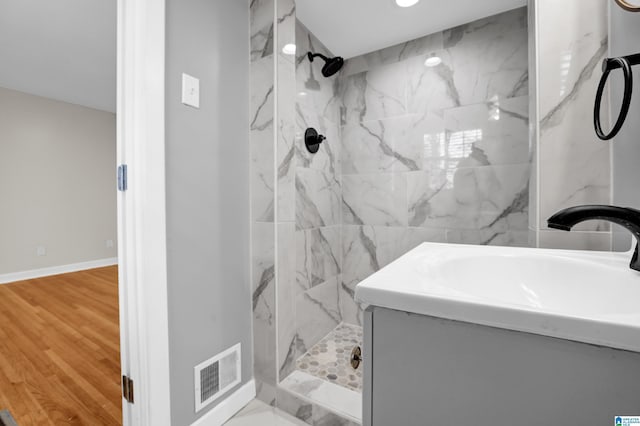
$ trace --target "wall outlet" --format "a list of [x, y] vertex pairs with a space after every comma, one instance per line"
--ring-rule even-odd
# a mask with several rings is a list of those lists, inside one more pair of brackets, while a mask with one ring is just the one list
[[46, 256], [47, 252], [46, 247], [44, 246], [38, 246], [36, 250], [37, 257], [38, 256]]
[[114, 246], [114, 241], [112, 240], [106, 240], [105, 243], [107, 248], [113, 248]]

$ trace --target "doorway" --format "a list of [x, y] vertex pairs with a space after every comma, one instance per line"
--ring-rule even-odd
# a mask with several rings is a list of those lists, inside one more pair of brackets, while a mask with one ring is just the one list
[[117, 120], [116, 113], [116, 75], [117, 15], [116, 2], [70, 0], [63, 3], [9, 0], [0, 5], [0, 54], [3, 64], [0, 74], [0, 314], [0, 412], [20, 425], [70, 423], [120, 425], [122, 421], [118, 270], [117, 194], [115, 181]]

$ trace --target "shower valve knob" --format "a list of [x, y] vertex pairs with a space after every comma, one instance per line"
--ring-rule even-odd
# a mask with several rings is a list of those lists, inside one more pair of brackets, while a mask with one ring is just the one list
[[305, 132], [305, 143], [306, 147], [309, 152], [314, 154], [318, 152], [320, 144], [325, 140], [327, 140], [325, 136], [321, 135], [313, 128], [308, 128]]
[[363, 359], [362, 356], [362, 351], [360, 346], [355, 346], [357, 347], [354, 347], [351, 353], [350, 360], [351, 367], [356, 370], [358, 369], [358, 368], [361, 364]]

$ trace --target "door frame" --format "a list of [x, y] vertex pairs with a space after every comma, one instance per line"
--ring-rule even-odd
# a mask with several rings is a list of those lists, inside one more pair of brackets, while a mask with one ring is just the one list
[[166, 246], [165, 179], [165, 0], [117, 0], [117, 163], [127, 165], [127, 190], [118, 193], [118, 242], [121, 360], [122, 373], [134, 381], [135, 401], [131, 405], [123, 399], [123, 426], [143, 425], [162, 426], [171, 424], [170, 399], [169, 343]]

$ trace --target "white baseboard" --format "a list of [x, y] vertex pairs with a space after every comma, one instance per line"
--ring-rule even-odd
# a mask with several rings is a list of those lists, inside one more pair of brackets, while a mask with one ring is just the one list
[[221, 426], [230, 419], [238, 412], [254, 399], [256, 395], [255, 381], [253, 379], [245, 384], [191, 425], [192, 426]]
[[117, 258], [107, 258], [79, 263], [57, 266], [38, 269], [5, 274], [0, 275], [0, 284], [5, 284], [25, 280], [61, 274], [74, 272], [102, 267], [116, 265], [117, 263]]

